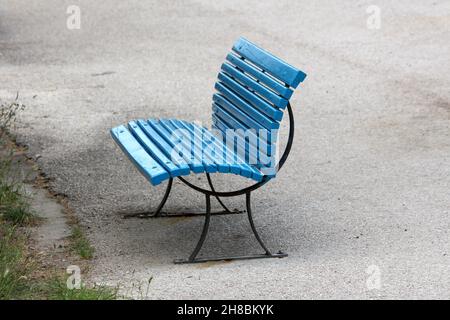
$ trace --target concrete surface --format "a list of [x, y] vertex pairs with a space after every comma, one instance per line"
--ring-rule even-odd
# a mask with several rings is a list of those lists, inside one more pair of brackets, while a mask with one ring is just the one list
[[[450, 3], [446, 1], [205, 1], [47, 1], [5, 0], [0, 9], [0, 97], [5, 100], [14, 98], [17, 90], [27, 107], [16, 130], [20, 140], [29, 145], [31, 154], [41, 154], [38, 162], [51, 179], [54, 190], [67, 196], [96, 248], [92, 280], [121, 285], [126, 292], [153, 277], [147, 298], [450, 298], [449, 190], [450, 182]], [[200, 219], [121, 220], [120, 212], [154, 207], [158, 202], [164, 187], [152, 188], [115, 146], [107, 131], [111, 127], [139, 117], [173, 117], [210, 123], [211, 94], [219, 67], [231, 45], [241, 34], [308, 73], [309, 78], [292, 99], [297, 122], [295, 143], [291, 157], [276, 180], [254, 194], [255, 222], [270, 248], [287, 250], [289, 258], [199, 265], [172, 265], [172, 259], [187, 256], [197, 241], [202, 223]], [[215, 217], [203, 254], [231, 252], [238, 253], [259, 251], [244, 217]], [[177, 182], [167, 209], [203, 208], [205, 200]], [[81, 9], [81, 30], [66, 29], [67, 5], [78, 4]], [[367, 7], [374, 4], [381, 8], [381, 29], [367, 28]], [[248, 181], [217, 176], [218, 189], [224, 190]], [[233, 207], [243, 207], [243, 198], [226, 202]]]
[[64, 252], [64, 248], [67, 244], [67, 237], [71, 235], [71, 229], [68, 223], [67, 217], [64, 211], [64, 207], [53, 198], [50, 197], [47, 190], [33, 186], [29, 184], [25, 184], [24, 186], [26, 193], [30, 200], [30, 204], [32, 212], [41, 219], [40, 223], [36, 226], [32, 227], [33, 236], [36, 241], [35, 248], [39, 251]]

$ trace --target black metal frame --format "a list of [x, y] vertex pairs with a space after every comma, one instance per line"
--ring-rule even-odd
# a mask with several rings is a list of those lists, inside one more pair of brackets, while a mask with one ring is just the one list
[[[205, 173], [207, 178], [210, 190], [199, 187], [189, 182], [181, 177], [177, 177], [186, 185], [195, 190], [204, 194], [206, 199], [206, 213], [198, 213], [192, 212], [180, 214], [176, 214], [164, 212], [162, 210], [167, 200], [173, 185], [173, 178], [170, 178], [164, 195], [162, 200], [154, 212], [134, 213], [125, 215], [124, 218], [134, 217], [145, 218], [168, 217], [205, 216], [205, 220], [200, 238], [194, 250], [191, 254], [188, 259], [176, 259], [173, 263], [197, 263], [211, 261], [234, 260], [266, 258], [282, 258], [288, 255], [280, 251], [277, 253], [270, 252], [259, 235], [254, 224], [251, 208], [251, 192], [266, 184], [271, 179], [266, 176], [261, 181], [250, 186], [236, 191], [222, 192], [217, 192], [214, 187], [209, 173]], [[210, 219], [212, 215], [234, 214], [240, 214], [246, 212], [237, 210], [230, 211], [221, 200], [220, 197], [232, 197], [246, 194], [246, 210], [251, 228], [257, 241], [265, 252], [264, 254], [260, 254], [240, 256], [212, 257], [210, 258], [196, 258], [201, 249], [206, 238], [209, 229]], [[292, 109], [289, 101], [287, 107], [289, 118], [289, 134], [286, 147], [275, 170], [279, 171], [286, 161], [292, 147], [294, 135], [294, 118]], [[216, 212], [211, 212], [211, 196], [215, 197], [224, 210]]]

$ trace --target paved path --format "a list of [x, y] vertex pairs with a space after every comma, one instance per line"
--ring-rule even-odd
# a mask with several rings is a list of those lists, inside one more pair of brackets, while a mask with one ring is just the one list
[[[450, 298], [450, 195], [450, 4], [446, 1], [375, 1], [381, 10], [381, 29], [368, 29], [366, 9], [373, 1], [222, 1], [178, 1], [170, 4], [160, 1], [47, 1], [5, 0], [0, 10], [0, 98], [12, 100], [19, 89], [21, 100], [28, 106], [17, 129], [18, 138], [29, 145], [31, 154], [41, 155], [38, 161], [50, 178], [56, 191], [67, 196], [96, 248], [92, 279], [124, 286], [124, 291], [142, 296], [146, 282], [154, 276], [147, 295], [151, 298]], [[288, 162], [276, 181], [254, 195], [257, 226], [270, 248], [286, 250], [290, 255], [288, 259], [176, 266], [171, 263], [173, 258], [186, 256], [198, 240], [202, 219], [121, 220], [119, 212], [150, 208], [159, 202], [163, 187], [151, 188], [122, 155], [109, 137], [108, 128], [141, 117], [175, 117], [209, 123], [213, 85], [221, 62], [234, 41], [241, 34], [309, 73], [303, 89], [299, 89], [292, 100], [297, 121], [294, 149]], [[204, 253], [233, 251], [239, 253], [259, 250], [244, 218], [216, 217]], [[167, 208], [175, 210], [203, 208], [205, 200], [177, 182]], [[68, 30], [66, 9], [71, 3], [81, 7], [81, 30]], [[227, 176], [217, 178], [219, 190], [248, 182]], [[236, 208], [244, 206], [243, 198], [228, 203]], [[204, 184], [194, 176], [190, 180]]]

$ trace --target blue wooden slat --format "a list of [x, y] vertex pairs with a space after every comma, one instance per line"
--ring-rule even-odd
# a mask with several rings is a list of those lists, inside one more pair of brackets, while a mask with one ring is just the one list
[[[245, 169], [251, 172], [251, 178], [257, 181], [261, 181], [264, 175], [255, 167], [247, 164], [245, 162], [239, 155], [235, 155], [235, 157], [239, 158], [239, 163], [245, 167]], [[213, 124], [217, 129], [218, 130], [223, 132], [227, 129], [227, 125], [215, 114], [213, 114], [212, 118]], [[235, 169], [242, 169], [238, 166], [234, 166]], [[226, 152], [230, 153], [234, 153], [233, 151], [229, 150]], [[243, 174], [238, 172], [237, 172], [236, 174]], [[236, 172], [231, 171], [234, 173]]]
[[[187, 167], [192, 169], [188, 164], [187, 160], [189, 160], [188, 156], [183, 157], [183, 156], [176, 154], [171, 154], [173, 147], [167, 143], [165, 139], [158, 134], [149, 124], [146, 120], [137, 120], [137, 123], [142, 130], [163, 153], [177, 165], [183, 168]], [[203, 172], [204, 171], [198, 171]]]
[[225, 86], [227, 89], [242, 101], [247, 101], [246, 105], [250, 108], [252, 106], [260, 112], [277, 121], [279, 121], [282, 119], [283, 113], [280, 109], [274, 107], [258, 96], [251, 92], [233, 79], [229, 76], [222, 72], [220, 72], [217, 78], [221, 81], [216, 82], [215, 88], [220, 91], [221, 89], [219, 85]]
[[149, 138], [145, 133], [138, 125], [134, 120], [128, 123], [128, 128], [133, 135], [150, 155], [156, 160], [158, 161], [160, 165], [166, 169], [172, 177], [175, 177], [183, 175], [187, 175], [190, 173], [190, 169], [187, 164], [181, 165], [177, 165], [162, 152]]
[[260, 68], [266, 71], [273, 76], [292, 87], [295, 88], [306, 78], [306, 74], [294, 67], [281, 60], [265, 50], [257, 46], [244, 38], [240, 38], [233, 46], [233, 50], [246, 59], [247, 59]]
[[[247, 164], [245, 159], [245, 155], [243, 155], [231, 149], [225, 145], [226, 141], [220, 143], [226, 150], [227, 160], [231, 167], [233, 173], [259, 181], [263, 178], [259, 171], [254, 171], [254, 168]], [[226, 129], [227, 127], [221, 119], [216, 115], [212, 116], [213, 123], [216, 123], [219, 130], [222, 131], [221, 129]], [[233, 142], [232, 146], [235, 146], [235, 150], [239, 146], [240, 148], [244, 148], [241, 143], [235, 144]]]
[[[260, 128], [256, 128], [243, 123], [236, 117], [234, 115], [231, 110], [231, 107], [225, 107], [227, 101], [219, 96], [214, 100], [216, 107], [213, 106], [213, 112], [218, 112], [226, 121], [230, 126], [230, 129], [240, 129], [245, 131], [249, 133], [252, 138], [254, 137], [262, 149], [266, 148], [271, 155], [271, 148], [267, 148], [267, 144], [270, 144], [272, 135], [272, 132], [268, 131], [264, 128], [261, 129], [266, 131], [267, 135], [262, 134], [260, 137], [259, 132]], [[275, 133], [275, 142], [277, 137]], [[218, 105], [219, 109], [216, 108]]]
[[[234, 167], [232, 171], [234, 173], [236, 173], [249, 178], [252, 176], [252, 173], [248, 166], [246, 166], [245, 161], [236, 158], [234, 153], [229, 151], [222, 143], [221, 147], [219, 144], [219, 150], [224, 150], [225, 152], [225, 157], [220, 157], [220, 161], [227, 163], [227, 165], [229, 172], [231, 171], [231, 167]], [[213, 138], [211, 133], [211, 135], [207, 137], [210, 139]], [[204, 134], [208, 134], [206, 130]], [[215, 142], [219, 140], [215, 139], [214, 139]]]
[[[275, 149], [276, 145], [271, 146], [273, 147], [268, 147], [267, 143], [261, 139], [259, 139], [255, 133], [251, 130], [246, 129], [245, 127], [238, 123], [238, 121], [232, 117], [229, 113], [220, 106], [214, 103], [212, 109], [213, 107], [214, 114], [222, 120], [227, 127], [226, 127], [223, 132], [226, 136], [227, 129], [233, 130], [233, 133], [239, 135], [245, 142], [245, 134], [243, 135], [244, 131], [247, 134], [250, 142], [249, 146], [244, 149], [249, 150], [251, 145], [258, 151], [265, 152], [263, 153], [271, 155]], [[252, 157], [251, 159], [255, 161], [256, 158]], [[249, 156], [254, 156], [253, 154]], [[256, 144], [254, 143], [256, 140]]]
[[212, 140], [216, 147], [216, 150], [220, 150], [221, 152], [219, 156], [222, 160], [223, 162], [227, 163], [227, 164], [229, 168], [229, 172], [233, 173], [237, 175], [244, 175], [245, 177], [245, 172], [241, 174], [241, 167], [239, 166], [234, 165], [235, 161], [234, 160], [234, 153], [231, 153], [220, 140], [221, 139], [217, 137], [211, 133], [205, 128], [201, 128], [201, 127], [195, 124], [190, 123], [189, 126], [193, 127], [194, 126], [198, 128], [200, 127], [202, 130], [204, 135], [205, 135], [210, 139]]
[[144, 176], [149, 180], [152, 185], [157, 185], [170, 177], [169, 173], [154, 159], [150, 156], [147, 152], [127, 129], [125, 126], [121, 125], [121, 126], [111, 129], [111, 134], [113, 138], [123, 151], [135, 165]]
[[244, 60], [234, 54], [229, 53], [226, 58], [232, 64], [242, 70], [246, 73], [261, 81], [263, 83], [282, 96], [287, 99], [290, 99], [293, 93], [293, 90], [269, 76], [265, 73], [261, 71], [253, 66], [249, 64]]
[[194, 169], [201, 172], [208, 172], [206, 166], [197, 158], [191, 153], [192, 149], [191, 145], [184, 139], [179, 138], [181, 137], [174, 136], [173, 131], [175, 129], [168, 127], [161, 122], [162, 119], [157, 120], [153, 119], [149, 119], [148, 123], [164, 137], [173, 147], [173, 148], [182, 146], [185, 150], [180, 150], [184, 153], [183, 156], [188, 159], [188, 164], [195, 173]]
[[287, 107], [288, 100], [276, 94], [251, 78], [231, 65], [227, 63], [223, 63], [221, 69], [243, 85], [254, 91], [276, 106], [283, 109]]
[[[226, 159], [223, 158], [223, 149], [217, 148], [217, 145], [203, 134], [203, 130], [199, 127], [194, 127], [190, 125], [184, 121], [176, 120], [171, 120], [177, 127], [187, 129], [195, 138], [197, 140], [202, 143], [202, 149], [205, 153], [207, 157], [213, 160], [217, 167], [219, 172], [226, 173], [230, 172], [230, 166], [227, 164]], [[211, 152], [206, 152], [205, 150], [213, 151]]]
[[[233, 165], [236, 161], [234, 152], [230, 152], [227, 148], [225, 151], [225, 156], [227, 157], [227, 161], [230, 166], [230, 172], [235, 174], [237, 175], [241, 175], [241, 167]], [[222, 132], [222, 128], [218, 126], [217, 125], [217, 129]], [[212, 115], [214, 123], [214, 114], [213, 117]]]
[[[255, 134], [250, 131], [247, 131], [247, 136], [240, 130], [231, 129], [245, 144], [243, 147], [240, 143], [240, 148], [245, 148], [245, 156], [242, 158], [248, 159], [249, 162], [256, 164], [259, 162], [260, 152], [267, 156], [271, 156], [276, 150], [276, 145], [274, 144], [272, 148], [268, 148], [266, 142], [262, 141], [263, 140], [257, 138]], [[213, 114], [213, 118], [217, 118], [221, 124], [217, 127], [223, 132], [226, 132], [231, 126], [226, 122], [230, 120], [226, 112], [222, 110], [217, 110], [219, 111]], [[221, 107], [213, 104], [213, 109]], [[253, 152], [250, 153], [250, 149], [256, 151], [256, 154]], [[228, 138], [230, 137], [225, 136], [224, 139]], [[247, 138], [250, 140], [245, 140]], [[256, 144], [254, 143], [256, 140]]]
[[[167, 129], [161, 125], [160, 125], [158, 120], [153, 119], [149, 119], [148, 122], [149, 126], [158, 133], [158, 135], [162, 137], [172, 148], [173, 149], [180, 142], [173, 138], [170, 131], [167, 131]], [[197, 161], [193, 161], [192, 156], [191, 154], [183, 154], [183, 157], [187, 162], [192, 171], [196, 173], [201, 173], [206, 171], [206, 169], [201, 162]]]
[[[260, 135], [260, 130], [266, 133], [261, 135], [261, 140], [265, 141], [269, 141], [276, 142], [278, 138], [277, 131], [278, 133], [278, 129], [267, 129], [267, 126], [262, 125], [252, 117], [246, 117], [245, 123], [240, 121], [239, 122], [240, 125], [234, 128], [251, 129], [255, 129], [258, 136]], [[236, 103], [239, 98], [233, 97], [228, 89], [220, 83], [216, 83], [216, 88], [219, 88], [220, 94], [213, 95], [213, 101], [220, 105], [230, 105], [235, 107], [233, 110], [236, 109]], [[228, 93], [225, 99], [223, 97], [223, 92]], [[239, 113], [242, 120], [242, 116], [243, 112], [239, 112]], [[238, 108], [243, 111], [248, 109]], [[256, 110], [249, 107], [251, 110], [256, 111]], [[237, 115], [238, 112], [239, 111], [235, 111]]]
[[[242, 160], [241, 162], [247, 162], [247, 159], [257, 162], [257, 158], [253, 155], [239, 153], [243, 150], [247, 151], [251, 147], [246, 141], [244, 136], [238, 131], [234, 131], [234, 137], [239, 138], [237, 141], [227, 141], [227, 139], [230, 139], [230, 136], [224, 136], [225, 144], [229, 143], [232, 144], [226, 147], [228, 148], [233, 146], [235, 150], [228, 150], [229, 153]], [[223, 118], [222, 118], [220, 113], [215, 113], [212, 117], [214, 122], [220, 130], [227, 130], [229, 126]], [[253, 148], [257, 150], [255, 145], [252, 145], [252, 149]], [[238, 150], [240, 151], [238, 154]]]
[[[227, 112], [227, 117], [233, 117], [227, 123], [231, 124], [231, 128], [237, 129], [248, 130], [252, 129], [256, 131], [256, 136], [261, 136], [259, 140], [267, 142], [276, 142], [277, 138], [277, 134], [273, 134], [272, 130], [269, 130], [262, 126], [237, 108], [221, 95], [215, 94], [213, 97], [213, 102], [219, 106]], [[262, 134], [263, 131], [266, 134]], [[213, 107], [213, 112], [215, 110]], [[271, 140], [273, 137], [273, 141]]]
[[225, 172], [229, 172], [229, 166], [224, 165], [220, 162], [216, 161], [216, 159], [211, 155], [202, 151], [204, 150], [203, 141], [202, 137], [197, 135], [194, 131], [189, 128], [184, 126], [182, 122], [174, 119], [172, 119], [164, 122], [168, 124], [170, 123], [174, 128], [178, 129], [182, 129], [182, 134], [188, 137], [194, 143], [194, 147], [193, 151], [198, 153], [200, 158], [201, 158], [203, 163], [213, 167], [210, 172], [217, 172], [217, 171], [225, 173]]
[[[246, 152], [246, 157], [250, 160], [251, 158], [253, 162], [248, 164], [252, 169], [257, 171], [257, 176], [252, 178], [258, 181], [263, 176], [267, 176], [270, 178], [272, 178], [276, 176], [276, 172], [274, 168], [270, 167], [268, 168], [266, 164], [265, 163], [261, 163], [259, 159], [259, 154], [258, 156], [258, 160], [257, 160]], [[225, 121], [224, 120], [220, 118], [217, 114], [213, 114], [212, 118], [213, 124], [213, 126], [217, 128], [217, 130], [222, 131], [222, 132], [230, 127], [225, 123]], [[274, 158], [270, 155], [267, 155], [270, 157]], [[264, 170], [264, 174], [262, 171], [259, 170]]]
[[[174, 124], [169, 121], [172, 119], [160, 119], [159, 124], [164, 127], [173, 134], [174, 134], [178, 137], [180, 137], [180, 141], [187, 149], [191, 151], [191, 155], [195, 158], [202, 163], [208, 173], [213, 173], [218, 171], [218, 169], [213, 160], [212, 160], [207, 157], [203, 157], [201, 150], [201, 146], [197, 144], [195, 140], [191, 137], [189, 132], [186, 132], [186, 130], [181, 128], [177, 128]], [[181, 137], [186, 137], [189, 143], [185, 139], [181, 139]], [[183, 130], [176, 130], [181, 129]]]
[[[234, 153], [231, 153], [228, 149], [224, 150], [224, 156], [229, 158], [226, 160], [230, 163], [231, 162], [234, 163]], [[233, 165], [230, 165], [230, 172], [236, 174], [236, 175], [240, 175], [241, 173], [241, 168], [237, 166]], [[226, 127], [225, 129], [223, 126], [221, 128], [218, 124], [216, 127], [218, 131], [225, 132]], [[216, 116], [213, 114], [212, 118], [213, 122], [213, 126], [215, 123]], [[229, 160], [230, 155], [233, 159], [232, 158], [230, 162], [230, 158]]]
[[[238, 107], [232, 103], [221, 94], [213, 94], [213, 101], [220, 105], [225, 109], [231, 113], [232, 115], [250, 128], [258, 130], [263, 129], [269, 130], [272, 129], [279, 129], [279, 123], [270, 120], [260, 113], [258, 114], [256, 109], [251, 110], [255, 117], [251, 116]], [[219, 83], [218, 87], [221, 85]]]

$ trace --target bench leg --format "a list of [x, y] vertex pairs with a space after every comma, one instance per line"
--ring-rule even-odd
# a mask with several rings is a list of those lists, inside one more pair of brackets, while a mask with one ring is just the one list
[[193, 262], [195, 259], [201, 248], [202, 247], [209, 229], [209, 226], [211, 214], [211, 207], [210, 196], [206, 194], [206, 211], [205, 220], [201, 236], [194, 250], [190, 256], [188, 260], [189, 262]]
[[157, 217], [161, 215], [161, 211], [165, 204], [168, 198], [171, 191], [173, 182], [173, 178], [168, 179], [168, 185], [167, 185], [165, 193], [162, 200], [155, 211], [153, 212], [144, 212], [132, 213], [124, 214], [123, 217], [124, 219], [128, 218], [132, 218], [136, 217], [141, 218], [148, 218]]
[[266, 258], [281, 258], [286, 257], [289, 255], [280, 251], [277, 253], [271, 253], [267, 248], [257, 232], [253, 219], [252, 215], [251, 206], [251, 202], [250, 191], [246, 195], [246, 205], [249, 222], [252, 230], [258, 242], [265, 252], [264, 254], [260, 254], [240, 256], [215, 257], [207, 258], [196, 258], [206, 238], [207, 232], [208, 232], [211, 214], [210, 205], [210, 196], [206, 194], [206, 210], [205, 221], [200, 239], [196, 246], [194, 250], [188, 259], [177, 259], [173, 262], [176, 264], [189, 263], [198, 263], [212, 261], [235, 260], [253, 259]]
[[[147, 218], [170, 217], [184, 217], [201, 216], [205, 216], [205, 212], [194, 212], [172, 213], [162, 211], [171, 191], [173, 182], [173, 178], [170, 178], [164, 195], [162, 200], [155, 211], [151, 212], [137, 212], [124, 214], [123, 217], [124, 219], [131, 218]], [[224, 210], [222, 211], [216, 211], [210, 214], [214, 215], [243, 214], [245, 211], [235, 209], [230, 211], [216, 194], [215, 197]], [[214, 187], [211, 180], [210, 175], [207, 173], [208, 182], [210, 186], [212, 191], [215, 192]]]

